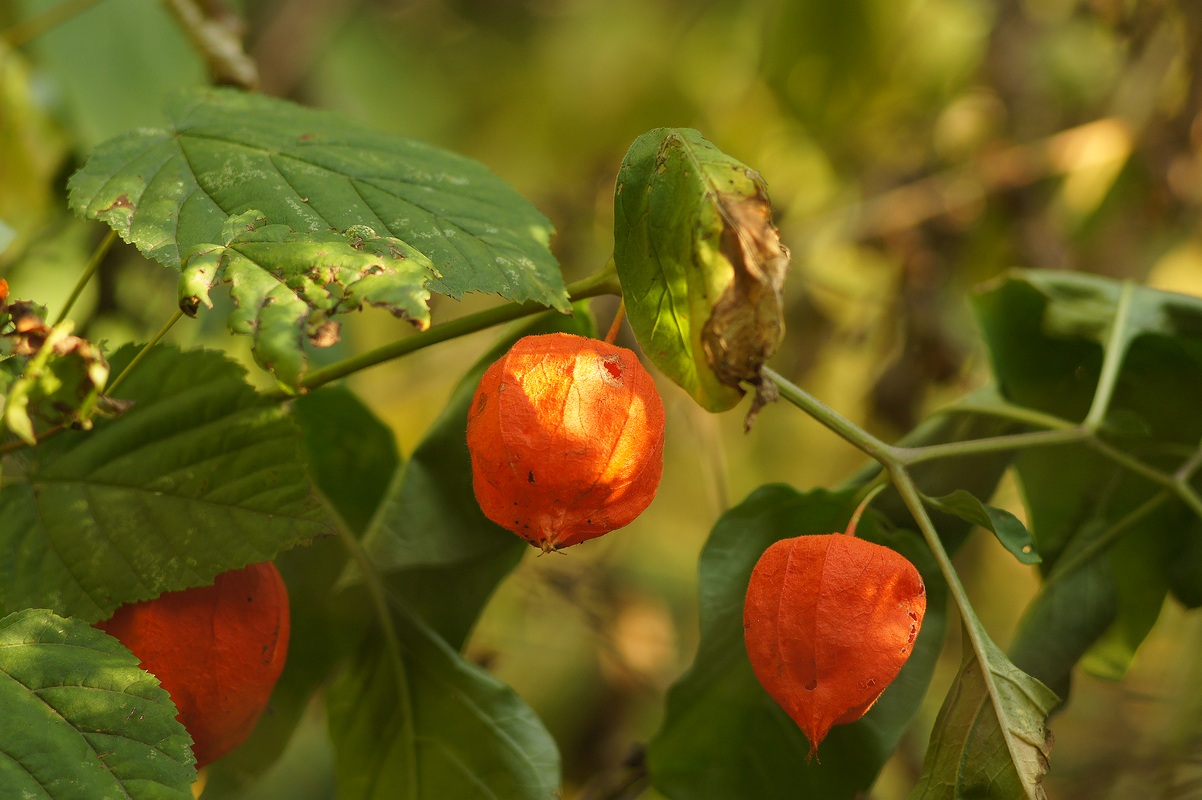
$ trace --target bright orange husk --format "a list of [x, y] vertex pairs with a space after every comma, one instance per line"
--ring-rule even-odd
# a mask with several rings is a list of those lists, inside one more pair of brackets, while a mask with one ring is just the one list
[[290, 630], [289, 602], [286, 587], [273, 563], [263, 562], [218, 575], [213, 585], [166, 593], [152, 600], [123, 606], [108, 620], [96, 625], [122, 642], [158, 678], [178, 709], [178, 718], [191, 735], [199, 769], [239, 746], [251, 733], [265, 707], [285, 663]]
[[485, 372], [471, 404], [467, 432], [476, 498], [487, 517], [547, 552], [567, 547], [629, 524], [651, 503], [661, 478], [665, 414], [653, 380], [632, 351], [591, 338], [557, 333], [524, 337]]
[[866, 713], [898, 673], [912, 651], [926, 608], [925, 586], [916, 568], [904, 557], [889, 548], [844, 534], [802, 536], [777, 541], [764, 552], [752, 572], [744, 608], [745, 643], [755, 674], [766, 690], [800, 727], [810, 741], [812, 756], [833, 725], [854, 722]]

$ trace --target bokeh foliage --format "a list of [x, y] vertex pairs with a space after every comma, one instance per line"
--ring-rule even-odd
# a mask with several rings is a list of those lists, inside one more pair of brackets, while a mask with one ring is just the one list
[[[693, 128], [766, 176], [794, 262], [786, 289], [788, 335], [774, 364], [779, 370], [881, 434], [899, 435], [933, 407], [980, 383], [984, 364], [964, 301], [971, 286], [1013, 265], [1087, 271], [1198, 293], [1202, 288], [1201, 198], [1202, 12], [1192, 0], [905, 0], [799, 1], [431, 0], [361, 4], [248, 0], [240, 6], [265, 91], [344, 112], [367, 123], [481, 160], [524, 193], [561, 231], [551, 244], [570, 279], [589, 273], [611, 255], [613, 180], [623, 152], [642, 131], [665, 125]], [[860, 464], [860, 456], [795, 413], [770, 408], [747, 438], [735, 416], [705, 417], [665, 385], [671, 411], [668, 476], [659, 502], [620, 538], [570, 563], [519, 567], [478, 628], [472, 648], [541, 713], [563, 749], [567, 779], [574, 785], [621, 761], [626, 743], [654, 732], [663, 690], [690, 660], [696, 642], [695, 569], [702, 541], [720, 512], [769, 479], [804, 487], [836, 485]], [[65, 218], [64, 176], [101, 140], [139, 125], [159, 125], [166, 91], [206, 81], [203, 64], [163, 7], [148, 0], [106, 0], [16, 49], [0, 44], [0, 270], [14, 287], [38, 285], [53, 313], [99, 232]], [[1176, 679], [1202, 656], [1202, 629], [1170, 604], [1163, 636], [1149, 641], [1122, 688], [1078, 680], [1073, 707], [1061, 717], [1051, 788], [1055, 797], [1098, 797], [1152, 779], [1167, 790], [1187, 784], [1202, 752], [1197, 682]], [[492, 343], [482, 335], [358, 376], [354, 385], [410, 452], [441, 408], [461, 370]], [[174, 301], [174, 281], [126, 249], [112, 253], [73, 316], [93, 340], [144, 338], [161, 324]], [[976, 537], [959, 556], [982, 614], [1004, 646], [1035, 583], [1032, 574]], [[404, 334], [404, 327], [382, 314], [362, 314], [347, 322], [343, 345], [311, 356], [316, 364]], [[885, 798], [918, 766], [925, 736], [918, 732], [884, 773], [877, 791]], [[172, 331], [177, 344], [230, 341], [214, 316]], [[0, 7], [0, 24], [14, 24], [54, 5], [51, 0], [26, 0]], [[434, 303], [435, 319], [459, 315], [486, 300]], [[1004, 482], [997, 502], [1018, 509], [1016, 490]], [[1180, 536], [1199, 553], [1196, 525]], [[954, 652], [946, 662], [945, 686], [959, 663]], [[935, 700], [918, 727], [934, 725]]]

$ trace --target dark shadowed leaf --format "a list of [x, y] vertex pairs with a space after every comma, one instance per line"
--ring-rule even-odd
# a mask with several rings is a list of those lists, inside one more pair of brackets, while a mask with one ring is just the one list
[[[1171, 474], [1202, 440], [1202, 423], [1196, 414], [1196, 398], [1202, 395], [1202, 300], [1078, 273], [1014, 272], [978, 293], [974, 304], [1004, 400], [1075, 422], [1089, 415], [1105, 357], [1116, 366], [1112, 395], [1100, 420], [1098, 436], [1149, 466]], [[1152, 515], [1139, 511], [1165, 489], [1084, 444], [1026, 450], [1015, 461], [1047, 585], [1025, 618], [1011, 651], [1016, 662], [1061, 693], [1067, 692], [1067, 678], [1079, 658], [1091, 670], [1108, 677], [1120, 677], [1155, 620], [1167, 589], [1177, 586], [1171, 565], [1184, 559], [1191, 516], [1184, 504], [1172, 497]], [[1106, 536], [1100, 563], [1090, 563], [1087, 574], [1054, 580], [1061, 560], [1079, 552], [1098, 535]], [[1082, 590], [1088, 593], [1090, 606], [1080, 606]], [[1089, 609], [1080, 621], [1071, 610]]]
[[117, 641], [77, 619], [64, 618], [44, 609], [24, 609], [0, 619], [0, 707], [4, 711], [0, 730], [0, 797], [57, 800], [92, 800], [100, 798], [127, 798], [133, 800], [189, 800], [195, 775], [190, 736], [176, 719], [176, 708], [153, 676], [139, 668], [137, 659]]
[[[328, 682], [339, 663], [354, 653], [370, 621], [363, 612], [368, 600], [360, 593], [338, 593], [332, 590], [347, 561], [347, 550], [339, 537], [328, 536], [280, 554], [275, 561], [289, 589], [291, 612], [289, 658], [270, 699], [267, 711], [246, 743], [207, 768], [206, 792], [221, 798], [259, 778], [283, 752], [317, 689]], [[305, 461], [320, 491], [356, 535], [362, 534], [400, 462], [393, 434], [351, 391], [341, 387], [325, 387], [292, 400], [293, 414], [303, 434]]]
[[456, 800], [460, 798], [503, 798], [507, 800], [552, 800], [559, 795], [559, 757], [554, 743], [534, 712], [509, 688], [479, 667], [467, 661], [407, 611], [398, 609], [392, 616], [402, 646], [400, 673], [379, 636], [372, 637], [330, 688], [327, 697], [330, 731], [338, 757], [339, 797], [343, 800]]

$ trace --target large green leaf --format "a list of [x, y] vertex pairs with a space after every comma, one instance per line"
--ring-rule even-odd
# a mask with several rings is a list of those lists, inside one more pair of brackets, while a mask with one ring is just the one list
[[534, 301], [567, 311], [567, 293], [548, 242], [553, 229], [547, 219], [489, 170], [475, 161], [408, 139], [367, 130], [343, 118], [276, 99], [225, 89], [210, 89], [177, 94], [168, 105], [168, 126], [131, 132], [102, 144], [70, 181], [70, 206], [85, 216], [103, 220], [150, 257], [181, 271], [180, 302], [187, 311], [208, 300], [208, 290], [226, 280], [241, 307], [230, 322], [236, 332], [254, 331], [257, 357], [288, 382], [296, 382], [304, 365], [301, 341], [306, 332], [318, 342], [329, 338], [328, 317], [369, 304], [384, 306], [424, 327], [428, 322], [428, 291], [459, 297], [466, 292], [493, 292], [515, 301]]
[[176, 708], [154, 677], [139, 668], [137, 659], [117, 641], [79, 620], [61, 617], [43, 609], [26, 609], [0, 619], [0, 708], [4, 709], [0, 731], [0, 797], [69, 800], [189, 800], [195, 775], [190, 736], [176, 719]]
[[615, 195], [615, 261], [631, 326], [648, 358], [707, 410], [729, 410], [743, 395], [742, 382], [763, 385], [760, 368], [775, 351], [785, 331], [780, 296], [789, 254], [780, 244], [763, 178], [691, 129], [661, 128], [642, 135], [632, 145], [620, 168]]
[[1041, 785], [1047, 770], [1052, 738], [1044, 723], [1050, 710], [1058, 701], [1057, 695], [1013, 665], [979, 629], [984, 646], [984, 664], [964, 633], [963, 662], [937, 719], [925, 761], [922, 779], [911, 795], [912, 800], [960, 800], [965, 797], [986, 800], [1043, 800], [1047, 796]]
[[[245, 381], [242, 368], [216, 353], [158, 346], [129, 375], [115, 396], [134, 405], [117, 419], [99, 421], [91, 432], [65, 432], [6, 462], [0, 497], [0, 547], [6, 555], [0, 562], [0, 610], [43, 607], [91, 621], [103, 618], [124, 603], [150, 598], [167, 591], [208, 583], [220, 572], [274, 557], [278, 552], [331, 529], [327, 517], [314, 496], [300, 456], [300, 435], [283, 405], [266, 403]], [[112, 357], [118, 371], [138, 349], [130, 345]]]
[[466, 800], [478, 798], [503, 798], [507, 800], [551, 800], [559, 795], [559, 758], [554, 742], [535, 715], [510, 688], [465, 659], [403, 608], [392, 615], [402, 645], [400, 672], [380, 637], [373, 637], [327, 692], [330, 730], [337, 752], [340, 800]]
[[670, 690], [664, 724], [649, 745], [648, 762], [653, 785], [672, 800], [723, 800], [736, 797], [833, 800], [857, 796], [872, 784], [921, 702], [943, 642], [946, 588], [928, 551], [913, 534], [883, 531], [879, 515], [869, 511], [858, 529], [858, 536], [895, 548], [920, 568], [929, 593], [927, 612], [913, 653], [901, 672], [868, 714], [855, 723], [835, 727], [819, 749], [817, 758], [809, 759], [809, 744], [797, 726], [760, 686], [753, 673], [743, 642], [743, 602], [752, 568], [765, 548], [779, 539], [802, 534], [821, 534], [844, 529], [856, 504], [853, 492], [801, 494], [786, 486], [771, 485], [762, 487], [718, 521], [701, 556], [701, 642], [693, 666]]
[[[1016, 271], [975, 297], [975, 305], [1004, 400], [1067, 420], [1098, 424], [1096, 438], [1135, 463], [1171, 474], [1196, 452], [1202, 437], [1202, 421], [1196, 413], [1196, 398], [1202, 395], [1202, 300], [1083, 274]], [[1100, 675], [1120, 678], [1156, 618], [1167, 590], [1174, 584], [1173, 565], [1187, 549], [1190, 512], [1181, 500], [1168, 495], [1154, 514], [1139, 511], [1166, 489], [1126, 465], [1104, 456], [1088, 443], [1024, 451], [1015, 461], [1047, 584], [1026, 616], [1011, 651], [1015, 662], [1063, 694], [1073, 665], [1086, 653], [1084, 664]], [[1105, 534], [1100, 557], [1081, 567], [1088, 574], [1057, 577], [1061, 558], [1078, 558], [1089, 539]]]
[[[339, 663], [351, 655], [359, 645], [371, 618], [364, 611], [368, 601], [359, 593], [337, 593], [333, 589], [347, 561], [347, 550], [339, 537], [330, 536], [282, 553], [274, 560], [288, 586], [292, 621], [288, 659], [270, 699], [269, 708], [247, 741], [207, 769], [206, 796], [223, 797], [253, 784], [277, 760], [291, 739], [304, 712], [311, 706], [313, 693], [328, 682]], [[325, 387], [292, 400], [294, 417], [303, 432], [305, 461], [319, 489], [356, 536], [364, 530], [384, 494], [400, 460], [392, 432], [347, 388]]]

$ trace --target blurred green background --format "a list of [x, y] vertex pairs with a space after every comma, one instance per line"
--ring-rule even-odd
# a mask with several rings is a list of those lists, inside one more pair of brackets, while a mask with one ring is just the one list
[[[377, 128], [417, 138], [481, 159], [551, 217], [559, 232], [553, 244], [569, 281], [602, 267], [611, 255], [613, 178], [629, 142], [653, 126], [691, 126], [766, 177], [793, 263], [786, 291], [789, 333], [772, 366], [882, 437], [895, 438], [936, 407], [988, 379], [966, 302], [972, 287], [1011, 266], [1084, 270], [1202, 295], [1202, 5], [1195, 0], [405, 0], [249, 0], [227, 8], [211, 0], [197, 7], [240, 17], [263, 91], [339, 111]], [[498, 593], [472, 639], [468, 652], [514, 686], [542, 716], [563, 748], [568, 797], [599, 798], [635, 745], [656, 730], [665, 689], [688, 664], [696, 643], [696, 557], [717, 515], [765, 481], [784, 481], [800, 488], [838, 484], [862, 462], [858, 453], [790, 407], [769, 407], [745, 436], [740, 413], [708, 416], [666, 381], [660, 383], [670, 418], [664, 483], [653, 507], [627, 529], [559, 556], [528, 557]], [[210, 80], [205, 65], [164, 5], [152, 0], [2, 0], [0, 53], [0, 270], [15, 294], [57, 308], [104, 231], [68, 216], [62, 187], [90, 147], [119, 132], [157, 123], [164, 93]], [[1106, 683], [1080, 674], [1070, 707], [1052, 720], [1056, 743], [1047, 784], [1051, 798], [1202, 798], [1202, 619], [1170, 606], [1124, 683]], [[488, 331], [355, 375], [351, 384], [411, 452], [465, 367], [492, 341]], [[175, 310], [174, 275], [119, 245], [72, 313], [90, 337], [114, 344], [150, 336]], [[980, 535], [956, 558], [982, 619], [1004, 646], [1037, 578]], [[244, 797], [326, 797], [332, 783], [317, 707], [269, 783]], [[960, 656], [953, 637], [922, 716], [872, 792], [880, 800], [903, 797], [919, 773], [927, 734]], [[366, 312], [347, 320], [340, 346], [312, 355], [320, 364], [410, 333], [385, 313]], [[227, 336], [220, 309], [176, 326], [169, 340], [228, 348], [251, 365], [246, 341]], [[435, 300], [436, 321], [492, 305], [495, 297]], [[1022, 513], [1008, 481], [995, 502]], [[614, 312], [615, 300], [594, 303], [603, 330]], [[57, 8], [74, 12], [46, 31], [38, 25]]]

